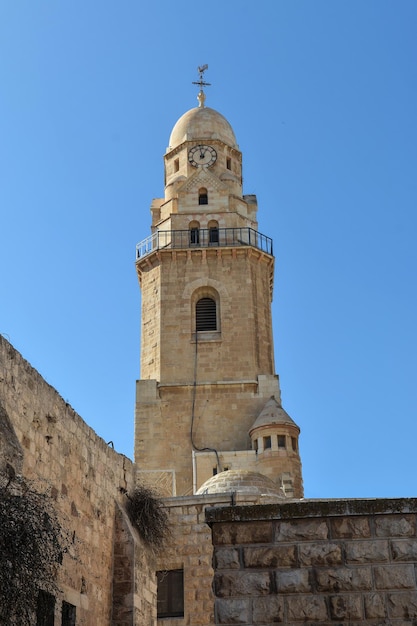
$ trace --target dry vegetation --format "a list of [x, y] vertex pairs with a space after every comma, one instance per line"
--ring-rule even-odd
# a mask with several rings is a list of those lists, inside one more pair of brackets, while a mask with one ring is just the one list
[[161, 548], [165, 539], [169, 536], [168, 515], [160, 499], [157, 498], [152, 490], [144, 486], [138, 486], [133, 492], [126, 494], [127, 499], [126, 510], [132, 525], [136, 528], [144, 543], [156, 551]]
[[[0, 624], [11, 626], [33, 625], [37, 610], [39, 590], [42, 590], [56, 595], [56, 578], [58, 568], [62, 562], [63, 554], [66, 550], [67, 540], [60, 525], [49, 496], [37, 492], [26, 483], [9, 480], [0, 481]], [[37, 613], [43, 610], [41, 605]]]

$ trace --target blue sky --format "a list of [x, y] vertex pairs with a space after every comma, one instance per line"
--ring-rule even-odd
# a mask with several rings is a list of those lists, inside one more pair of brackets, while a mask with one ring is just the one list
[[358, 0], [214, 1], [209, 3], [113, 1], [17, 1], [0, 3], [0, 184], [1, 248], [0, 331], [106, 441], [113, 440], [116, 448], [132, 458], [135, 379], [139, 377], [140, 333], [140, 293], [134, 268], [135, 244], [150, 233], [150, 200], [163, 196], [163, 156], [172, 126], [181, 114], [196, 105], [196, 66], [209, 63], [207, 105], [219, 110], [233, 125], [244, 159], [244, 192], [258, 195], [260, 231], [274, 239], [276, 270], [273, 308], [276, 368], [281, 378], [283, 405], [301, 428], [301, 449], [306, 497], [415, 496], [417, 333], [417, 175], [417, 3], [413, 1]]

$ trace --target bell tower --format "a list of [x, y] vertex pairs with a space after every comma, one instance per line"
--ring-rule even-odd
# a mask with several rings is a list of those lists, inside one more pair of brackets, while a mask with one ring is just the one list
[[186, 112], [174, 126], [164, 158], [165, 176], [165, 198], [153, 200], [151, 235], [138, 244], [136, 266], [142, 292], [141, 357], [141, 378], [136, 384], [135, 461], [140, 480], [150, 483], [163, 495], [187, 495], [196, 492], [207, 479], [226, 469], [245, 469], [261, 472], [281, 485], [284, 473], [287, 482], [294, 479], [291, 495], [302, 497], [301, 466], [297, 445], [299, 429], [292, 420], [285, 440], [292, 442], [281, 463], [283, 449], [269, 450], [276, 460], [265, 464], [265, 452], [258, 454], [257, 420], [271, 396], [281, 408], [279, 383], [274, 367], [271, 309], [274, 262], [272, 240], [258, 231], [256, 196], [242, 194], [242, 157], [232, 127], [220, 113], [205, 106], [203, 67], [200, 71], [198, 106]]

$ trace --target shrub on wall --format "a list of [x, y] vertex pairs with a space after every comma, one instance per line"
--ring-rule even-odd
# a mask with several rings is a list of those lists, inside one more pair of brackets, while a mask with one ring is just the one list
[[156, 550], [161, 548], [164, 541], [169, 535], [168, 516], [166, 511], [160, 499], [156, 497], [153, 491], [147, 487], [141, 485], [130, 493], [126, 493], [127, 500], [126, 509], [131, 522], [138, 532], [145, 544]]

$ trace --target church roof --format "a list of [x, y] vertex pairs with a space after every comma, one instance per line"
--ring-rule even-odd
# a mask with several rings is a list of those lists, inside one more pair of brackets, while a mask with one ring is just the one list
[[273, 395], [267, 402], [261, 412], [258, 416], [250, 430], [250, 434], [256, 429], [264, 426], [276, 424], [285, 424], [294, 426], [298, 428], [297, 424], [291, 418], [277, 401]]
[[233, 129], [225, 117], [213, 109], [208, 107], [200, 106], [189, 110], [181, 116], [174, 126], [170, 136], [168, 151], [180, 145], [185, 141], [196, 140], [208, 141], [213, 139], [217, 139], [232, 147], [238, 148]]

